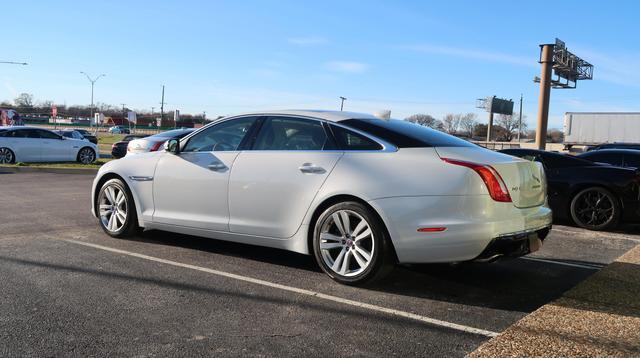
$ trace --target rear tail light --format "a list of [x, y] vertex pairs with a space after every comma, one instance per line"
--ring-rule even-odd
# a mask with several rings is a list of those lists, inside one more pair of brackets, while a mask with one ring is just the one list
[[499, 202], [512, 202], [512, 200], [505, 184], [498, 172], [493, 168], [491, 166], [446, 158], [442, 158], [442, 160], [450, 164], [462, 166], [472, 169], [481, 177], [488, 189], [492, 199]]
[[152, 152], [154, 151], [158, 151], [161, 146], [162, 146], [164, 142], [158, 142], [154, 143], [150, 148], [151, 153]]

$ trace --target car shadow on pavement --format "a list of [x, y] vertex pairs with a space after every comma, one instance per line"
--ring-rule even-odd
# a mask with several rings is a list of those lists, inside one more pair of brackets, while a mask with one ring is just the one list
[[[530, 312], [558, 297], [563, 293], [596, 272], [598, 263], [582, 263], [593, 265], [593, 269], [559, 265], [552, 263], [518, 259], [512, 259], [491, 263], [463, 263], [455, 266], [444, 264], [398, 265], [387, 278], [375, 284], [364, 287], [364, 289], [409, 297], [513, 311]], [[321, 272], [312, 257], [283, 250], [202, 238], [154, 230], [145, 232], [134, 240], [208, 252], [315, 272]]]

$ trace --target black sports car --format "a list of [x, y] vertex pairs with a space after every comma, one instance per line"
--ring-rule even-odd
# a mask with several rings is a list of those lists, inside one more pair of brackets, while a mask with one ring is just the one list
[[131, 140], [147, 137], [147, 135], [131, 135], [131, 134], [125, 136], [122, 141], [117, 142], [112, 145], [112, 151], [111, 153], [113, 157], [117, 159], [125, 156], [127, 152], [127, 148], [128, 144]]
[[601, 230], [613, 228], [621, 221], [634, 222], [640, 221], [640, 176], [635, 168], [624, 168], [596, 162], [568, 155], [531, 149], [506, 149], [499, 152], [529, 160], [541, 162], [545, 169], [548, 186], [548, 199], [555, 218], [572, 220], [578, 226], [592, 230]]
[[605, 149], [599, 150], [591, 151], [577, 155], [578, 157], [596, 162], [605, 163], [617, 166], [626, 167], [631, 167], [640, 169], [640, 150], [628, 149]]
[[98, 144], [98, 140], [96, 136], [89, 131], [85, 129], [74, 129], [78, 132], [85, 138], [89, 140], [91, 143]]

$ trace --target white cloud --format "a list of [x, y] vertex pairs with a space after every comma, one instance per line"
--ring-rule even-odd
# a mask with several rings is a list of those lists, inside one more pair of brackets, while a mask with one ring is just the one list
[[367, 71], [370, 67], [369, 65], [364, 63], [351, 61], [330, 61], [325, 64], [326, 68], [332, 71], [347, 73], [363, 73]]
[[442, 46], [427, 44], [418, 44], [416, 45], [401, 46], [402, 49], [425, 53], [434, 54], [478, 60], [489, 62], [505, 63], [509, 64], [534, 67], [538, 67], [537, 58], [536, 56], [527, 57], [523, 56], [519, 56], [493, 51], [479, 50], [467, 48]]
[[326, 44], [329, 42], [326, 38], [319, 36], [310, 36], [306, 37], [301, 37], [291, 38], [287, 39], [288, 42], [292, 44], [302, 46], [321, 45]]

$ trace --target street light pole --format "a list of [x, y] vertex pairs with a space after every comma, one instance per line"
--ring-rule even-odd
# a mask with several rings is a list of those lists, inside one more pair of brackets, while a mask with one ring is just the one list
[[344, 102], [347, 98], [342, 96], [338, 97], [341, 99], [340, 111], [343, 111]]
[[[91, 120], [94, 116], [94, 86], [96, 81], [100, 78], [106, 76], [105, 74], [101, 74], [93, 79], [86, 73], [82, 70], [80, 73], [85, 75], [90, 82], [91, 84], [91, 103], [90, 114], [91, 112], [90, 118], [90, 122], [91, 124]], [[97, 124], [96, 122], [96, 132], [97, 130], [98, 122]]]
[[519, 143], [521, 139], [522, 125], [522, 112], [523, 100], [523, 96], [521, 92], [520, 102], [519, 117], [519, 118], [518, 137], [517, 135], [517, 139]]

